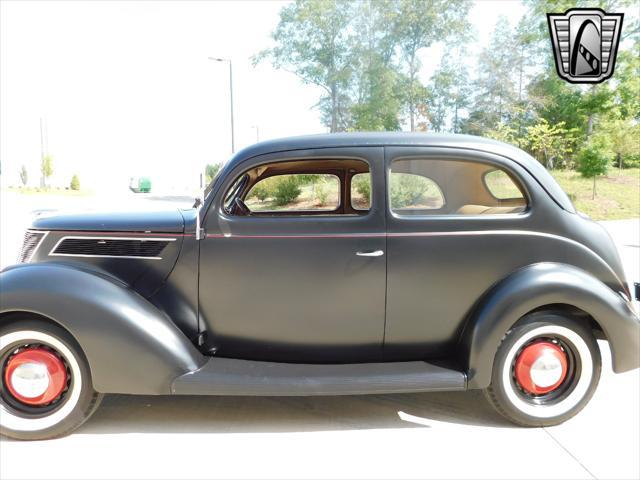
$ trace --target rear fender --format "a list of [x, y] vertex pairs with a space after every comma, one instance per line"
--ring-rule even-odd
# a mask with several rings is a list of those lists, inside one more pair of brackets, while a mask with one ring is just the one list
[[6, 314], [13, 312], [28, 312], [46, 317], [62, 326], [77, 340], [88, 360], [95, 390], [106, 393], [159, 394], [171, 394], [171, 384], [176, 377], [197, 369], [205, 363], [205, 358], [165, 314], [127, 286], [106, 275], [69, 265], [53, 263], [36, 263], [13, 266], [0, 273], [0, 321], [7, 318]]
[[579, 308], [590, 315], [602, 328], [611, 348], [613, 369], [617, 373], [640, 367], [640, 322], [627, 301], [600, 281], [586, 272], [570, 265], [555, 263], [540, 263], [520, 269], [495, 286], [481, 301], [471, 316], [463, 332], [460, 345], [462, 355], [466, 360], [469, 388], [486, 388], [490, 383], [494, 357], [502, 339], [509, 329], [528, 313], [547, 305], [562, 304]]

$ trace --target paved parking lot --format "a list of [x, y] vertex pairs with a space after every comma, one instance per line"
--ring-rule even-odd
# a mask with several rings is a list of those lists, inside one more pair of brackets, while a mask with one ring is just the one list
[[[18, 442], [0, 439], [0, 479], [8, 478], [371, 478], [640, 478], [640, 372], [612, 375], [607, 345], [601, 342], [605, 364], [599, 389], [582, 414], [558, 427], [539, 429], [515, 428], [496, 415], [479, 392], [338, 397], [292, 398], [139, 397], [118, 395], [108, 396], [92, 419], [72, 436], [49, 442]], [[56, 209], [68, 201], [35, 197], [27, 198], [4, 194], [0, 199], [0, 266], [13, 261], [30, 211], [42, 205]], [[616, 240], [630, 278], [640, 279], [640, 220], [605, 223]]]

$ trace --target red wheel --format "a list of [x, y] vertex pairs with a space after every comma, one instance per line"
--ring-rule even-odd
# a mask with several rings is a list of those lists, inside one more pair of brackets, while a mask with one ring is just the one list
[[0, 326], [0, 433], [16, 439], [45, 439], [65, 435], [82, 424], [93, 412], [99, 403], [102, 396], [94, 391], [87, 361], [76, 340], [60, 327], [30, 318], [23, 318], [9, 324]]
[[535, 395], [550, 393], [562, 384], [566, 377], [568, 370], [568, 361], [567, 354], [558, 343], [542, 340], [533, 342], [524, 348], [518, 355], [515, 361], [515, 377], [518, 384], [525, 392]]
[[35, 406], [45, 406], [59, 399], [68, 386], [69, 375], [68, 368], [60, 355], [53, 350], [40, 346], [30, 346], [20, 349], [8, 358], [6, 363], [4, 379], [9, 393], [18, 401], [25, 404]]

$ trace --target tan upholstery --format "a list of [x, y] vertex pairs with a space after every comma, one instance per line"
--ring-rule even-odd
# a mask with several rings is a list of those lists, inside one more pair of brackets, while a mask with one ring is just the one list
[[470, 205], [465, 205], [458, 209], [456, 213], [463, 215], [470, 215], [493, 214], [501, 214], [520, 213], [524, 211], [524, 206], [508, 207], [493, 207], [482, 205], [478, 205], [468, 204]]

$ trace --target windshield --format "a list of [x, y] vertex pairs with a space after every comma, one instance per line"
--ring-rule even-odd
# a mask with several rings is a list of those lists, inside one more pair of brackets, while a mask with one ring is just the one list
[[205, 199], [206, 200], [209, 195], [216, 180], [219, 176], [222, 170], [222, 169], [221, 165], [215, 172], [211, 179], [208, 183], [204, 190], [203, 195], [203, 199]]

